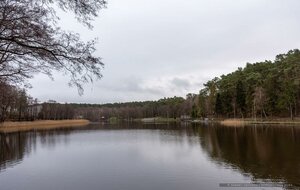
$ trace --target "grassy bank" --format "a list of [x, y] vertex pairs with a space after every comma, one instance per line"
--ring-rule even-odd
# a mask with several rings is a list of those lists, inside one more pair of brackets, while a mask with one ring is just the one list
[[90, 123], [89, 122], [88, 120], [37, 120], [39, 121], [20, 122], [5, 122], [0, 124], [0, 132], [5, 132], [5, 133], [9, 132], [26, 131], [32, 130], [47, 129], [52, 129], [64, 127], [77, 126], [84, 126]]

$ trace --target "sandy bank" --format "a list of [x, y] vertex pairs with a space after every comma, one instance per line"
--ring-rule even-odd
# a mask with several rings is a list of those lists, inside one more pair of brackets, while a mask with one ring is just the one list
[[65, 127], [72, 127], [84, 126], [90, 123], [88, 120], [37, 120], [39, 121], [25, 122], [5, 122], [1, 124], [0, 125], [0, 132], [6, 132], [4, 133], [10, 132], [25, 131], [32, 130], [47, 129], [51, 129]]

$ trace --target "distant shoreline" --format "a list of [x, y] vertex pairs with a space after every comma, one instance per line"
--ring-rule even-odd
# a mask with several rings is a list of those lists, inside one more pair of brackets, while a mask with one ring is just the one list
[[[69, 127], [81, 127], [90, 124], [90, 121], [82, 119], [78, 119], [76, 120], [39, 120], [35, 121], [13, 122], [8, 122], [0, 123], [0, 133], [7, 133], [34, 130], [53, 129]], [[194, 119], [183, 121], [183, 122], [200, 123], [218, 123], [224, 126], [233, 127], [242, 127], [248, 125], [256, 125], [254, 124], [263, 125], [265, 124], [270, 125], [293, 125], [300, 126], [300, 119], [293, 120], [289, 120], [285, 118], [265, 120], [255, 120], [247, 118], [245, 119], [222, 119], [224, 120], [217, 119], [209, 120], [205, 121], [205, 120]], [[136, 122], [149, 123], [158, 123], [181, 122], [179, 118], [178, 119], [170, 118], [143, 118], [139, 119], [132, 120]]]
[[225, 119], [221, 121], [220, 122], [221, 125], [228, 126], [239, 126], [252, 125], [259, 124], [264, 125], [262, 124], [272, 125], [276, 125], [280, 124], [285, 125], [299, 125], [300, 127], [300, 120], [297, 119], [293, 120], [288, 119], [284, 118], [280, 118], [280, 119], [260, 120], [248, 119]]
[[39, 120], [35, 121], [15, 122], [5, 122], [0, 124], [0, 132], [8, 133], [12, 132], [25, 131], [33, 130], [52, 129], [66, 127], [78, 127], [87, 125], [91, 122], [90, 121], [81, 119], [83, 120]]
[[147, 118], [135, 119], [135, 121], [138, 121], [144, 123], [156, 123], [177, 122], [181, 122], [202, 123], [218, 123], [225, 126], [236, 126], [255, 125], [255, 124], [262, 125], [266, 124], [269, 125], [281, 125], [279, 124], [286, 125], [299, 125], [300, 127], [300, 119], [298, 118], [294, 120], [292, 120], [288, 118], [281, 118], [267, 119], [261, 120], [259, 119], [255, 120], [251, 118], [247, 118], [243, 119], [239, 118], [239, 119], [230, 118], [226, 119], [225, 118], [221, 119], [215, 118], [211, 118], [206, 120], [204, 119], [196, 119], [180, 120], [178, 117], [177, 119], [171, 118], [162, 118], [159, 117], [155, 118]]

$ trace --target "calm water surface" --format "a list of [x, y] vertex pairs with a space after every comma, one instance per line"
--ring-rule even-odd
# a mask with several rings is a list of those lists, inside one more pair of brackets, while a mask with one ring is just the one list
[[258, 188], [242, 188], [246, 189], [300, 189], [300, 127], [262, 126], [252, 126], [240, 128], [228, 127], [223, 127], [215, 125], [147, 125], [137, 124], [103, 125], [98, 124], [82, 128], [23, 132], [6, 134], [0, 133], [0, 190], [7, 190], [140, 190], [152, 190], [156, 189], [173, 190], [226, 189], [231, 189], [219, 187], [219, 183], [243, 183], [264, 182], [276, 184], [281, 183], [286, 187]]

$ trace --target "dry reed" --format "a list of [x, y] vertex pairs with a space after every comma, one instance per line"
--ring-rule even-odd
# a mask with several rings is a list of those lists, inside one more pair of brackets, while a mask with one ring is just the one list
[[89, 121], [87, 120], [37, 120], [39, 121], [25, 122], [5, 122], [1, 124], [0, 125], [0, 132], [5, 132], [5, 133], [21, 131], [37, 130], [48, 129], [52, 129], [64, 127], [75, 127], [84, 126], [89, 124]]

